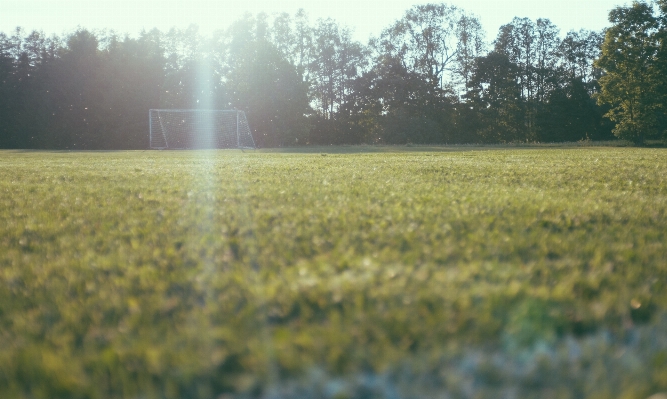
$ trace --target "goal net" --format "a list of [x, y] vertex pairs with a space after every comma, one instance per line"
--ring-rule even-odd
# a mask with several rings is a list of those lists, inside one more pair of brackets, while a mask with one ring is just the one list
[[244, 111], [234, 110], [169, 109], [150, 109], [149, 114], [150, 138], [150, 149], [193, 149], [216, 148], [256, 148]]

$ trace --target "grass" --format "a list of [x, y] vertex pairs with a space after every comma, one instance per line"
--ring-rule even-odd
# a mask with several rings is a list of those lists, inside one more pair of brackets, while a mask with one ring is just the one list
[[[454, 397], [486, 397], [485, 388], [517, 386], [538, 396], [550, 391], [553, 397], [644, 397], [667, 388], [667, 203], [667, 150], [595, 147], [587, 148], [455, 148], [387, 148], [373, 152], [341, 148], [311, 152], [0, 152], [0, 398], [211, 398], [223, 394], [250, 397], [279, 392], [292, 396], [364, 397], [359, 376], [390, 379], [408, 394], [428, 376], [434, 396], [445, 391]], [[399, 384], [395, 376], [414, 376]], [[581, 354], [572, 357], [573, 344]]]

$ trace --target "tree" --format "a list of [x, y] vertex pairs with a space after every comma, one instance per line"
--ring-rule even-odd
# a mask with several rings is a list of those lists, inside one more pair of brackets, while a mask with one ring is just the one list
[[565, 84], [551, 91], [547, 99], [541, 108], [536, 119], [539, 135], [539, 142], [555, 142], [587, 140], [607, 140], [613, 138], [610, 127], [603, 117], [604, 111], [590, 95], [587, 84], [581, 78], [575, 77], [569, 79]]
[[538, 102], [544, 102], [551, 91], [557, 87], [558, 75], [557, 65], [560, 59], [559, 54], [560, 41], [559, 36], [559, 29], [547, 19], [537, 19], [535, 33], [536, 37], [536, 55], [535, 64], [533, 68], [535, 72], [535, 84], [536, 88], [535, 97]]
[[340, 144], [358, 142], [353, 133], [349, 128], [349, 122], [356, 117], [357, 107], [351, 106], [355, 100], [355, 82], [361, 74], [368, 62], [368, 53], [365, 47], [352, 39], [350, 30], [340, 26], [332, 19], [319, 20], [313, 31], [313, 44], [312, 61], [309, 66], [309, 70], [311, 97], [316, 112], [315, 119], [316, 126], [311, 137], [313, 142], [324, 143], [336, 143]]
[[375, 124], [366, 119], [365, 123], [375, 128], [372, 141], [393, 144], [418, 143], [443, 143], [453, 141], [453, 104], [455, 100], [452, 90], [444, 90], [419, 74], [408, 70], [400, 60], [387, 57], [379, 60], [373, 68], [360, 79], [356, 92], [363, 98], [363, 116], [374, 116]]
[[52, 57], [53, 40], [45, 37], [43, 33], [34, 31], [26, 35], [22, 28], [17, 28], [11, 37], [1, 34], [0, 40], [0, 146], [14, 148], [34, 148], [39, 146], [41, 129], [47, 114], [44, 109], [45, 101], [45, 94], [44, 90], [45, 76], [42, 72], [45, 64], [49, 62]]
[[255, 19], [248, 16], [244, 19], [236, 22], [228, 31], [226, 44], [219, 51], [224, 51], [226, 60], [225, 87], [232, 106], [245, 111], [256, 143], [260, 146], [285, 146], [305, 143], [309, 130], [309, 123], [305, 116], [310, 113], [307, 82], [303, 81], [296, 67], [286, 59], [281, 50], [271, 43], [266, 22], [262, 16]]
[[14, 60], [11, 54], [12, 45], [8, 36], [0, 32], [0, 122], [0, 148], [11, 148], [14, 134], [13, 123], [13, 97], [14, 93], [13, 80]]
[[444, 4], [417, 5], [406, 11], [405, 15], [391, 26], [384, 30], [374, 45], [385, 57], [399, 61], [407, 71], [419, 74], [433, 86], [452, 87], [460, 80], [464, 81], [469, 78], [471, 66], [475, 57], [480, 55], [483, 48], [483, 32], [480, 24], [476, 17], [466, 14], [456, 7]]
[[442, 4], [416, 5], [408, 10], [403, 17], [383, 31], [380, 37], [371, 41], [371, 47], [375, 48], [374, 63], [371, 84], [383, 111], [377, 116], [383, 133], [376, 135], [387, 142], [442, 143], [458, 141], [462, 138], [456, 134], [455, 117], [455, 103], [459, 101], [458, 94], [464, 91], [473, 74], [475, 60], [484, 50], [483, 31], [478, 19], [453, 6]]
[[483, 40], [484, 34], [481, 24], [477, 18], [463, 14], [457, 22], [457, 34], [458, 38], [457, 49], [455, 54], [456, 60], [453, 70], [463, 84], [463, 90], [467, 87], [472, 77], [474, 70], [475, 59], [481, 56], [484, 51], [486, 46]]
[[614, 134], [621, 138], [630, 140], [642, 145], [646, 137], [654, 137], [658, 135], [658, 119], [662, 94], [655, 89], [661, 87], [664, 77], [659, 67], [658, 56], [660, 48], [660, 24], [649, 4], [642, 2], [634, 2], [631, 6], [614, 8], [609, 15], [609, 21], [614, 25], [606, 31], [601, 54], [595, 64], [606, 72], [599, 80], [601, 88], [598, 98], [599, 104], [608, 104], [611, 108], [606, 115], [616, 123]]
[[306, 13], [303, 9], [299, 9], [293, 19], [288, 13], [279, 14], [274, 20], [272, 27], [270, 30], [271, 41], [284, 58], [297, 67], [297, 71], [304, 81], [309, 81], [309, 67], [313, 64], [314, 48], [313, 28], [309, 24], [308, 17]]
[[366, 63], [365, 50], [361, 44], [352, 40], [350, 29], [340, 27], [332, 18], [324, 20], [319, 20], [314, 30], [314, 56], [310, 67], [315, 101], [318, 106], [319, 113], [325, 119], [333, 119], [342, 104], [346, 102], [351, 90], [352, 82], [358, 75]]
[[166, 61], [165, 65], [163, 90], [161, 98], [161, 107], [168, 108], [206, 108], [211, 109], [227, 107], [228, 102], [224, 95], [222, 84], [222, 72], [219, 66], [220, 60], [216, 58], [212, 49], [215, 43], [207, 43], [199, 33], [197, 25], [191, 25], [185, 30], [173, 28], [161, 38]]
[[103, 143], [106, 138], [104, 129], [100, 121], [106, 111], [102, 107], [103, 99], [108, 88], [103, 82], [103, 63], [97, 35], [89, 30], [79, 29], [67, 38], [66, 47], [61, 50], [61, 56], [53, 62], [45, 73], [50, 75], [46, 89], [48, 96], [49, 119], [47, 123], [49, 127], [45, 132], [44, 140], [47, 145], [59, 148], [82, 149], [95, 149], [106, 148]]
[[518, 80], [521, 90], [521, 95], [523, 103], [521, 107], [525, 113], [523, 117], [526, 124], [525, 134], [521, 134], [528, 140], [537, 140], [537, 135], [535, 119], [539, 106], [539, 102], [545, 98], [544, 87], [547, 71], [546, 64], [553, 33], [547, 31], [551, 23], [543, 23], [543, 19], [537, 24], [527, 18], [514, 18], [512, 22], [501, 27], [497, 38], [494, 44], [495, 52], [505, 55], [509, 62], [517, 66]]
[[147, 109], [160, 108], [160, 99], [163, 93], [165, 59], [161, 45], [162, 33], [155, 29], [149, 32], [142, 31], [136, 40], [127, 36], [121, 39], [113, 34], [106, 38], [107, 44], [101, 55], [102, 61], [101, 85], [107, 90], [102, 99], [101, 107], [104, 111], [100, 117], [101, 127], [104, 132], [104, 148], [127, 148], [132, 149], [145, 148], [148, 144], [148, 132]]
[[578, 32], [570, 31], [558, 45], [558, 52], [557, 63], [551, 67], [551, 87], [538, 106], [536, 121], [539, 140], [544, 142], [575, 141], [588, 139], [599, 140], [613, 138], [609, 121], [603, 118], [605, 110], [597, 104], [592, 97], [597, 93], [599, 87], [597, 81], [600, 76], [600, 70], [593, 65], [594, 60], [599, 56], [602, 37], [598, 32], [581, 30]]
[[595, 85], [590, 85], [598, 80], [601, 75], [600, 69], [595, 66], [594, 62], [600, 55], [600, 51], [603, 40], [603, 34], [593, 31], [582, 30], [577, 31], [569, 31], [559, 45], [559, 51], [565, 74], [571, 79], [579, 79], [587, 85], [588, 92], [592, 95], [595, 91]]
[[532, 99], [536, 93], [535, 86], [534, 65], [537, 57], [536, 52], [536, 38], [535, 34], [536, 26], [529, 18], [514, 18], [511, 23], [501, 26], [498, 36], [494, 43], [494, 52], [505, 55], [509, 61], [518, 67], [518, 77], [523, 99]]
[[658, 19], [660, 26], [657, 36], [659, 43], [659, 48], [656, 61], [656, 65], [658, 81], [655, 82], [655, 90], [659, 97], [658, 100], [659, 104], [658, 115], [658, 134], [662, 134], [663, 141], [667, 144], [667, 0], [657, 0], [660, 12]]
[[469, 110], [464, 114], [469, 118], [474, 118], [476, 123], [467, 123], [475, 129], [474, 133], [479, 140], [486, 142], [509, 142], [526, 140], [525, 117], [525, 103], [522, 98], [521, 75], [521, 68], [510, 60], [506, 54], [493, 51], [484, 57], [479, 57], [476, 61], [475, 72], [469, 84], [468, 101], [467, 105]]

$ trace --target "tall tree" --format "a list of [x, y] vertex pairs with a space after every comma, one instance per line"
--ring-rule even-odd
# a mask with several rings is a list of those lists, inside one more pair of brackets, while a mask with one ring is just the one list
[[32, 40], [34, 47], [42, 49], [39, 63], [32, 61], [31, 51], [22, 53], [17, 63], [19, 70], [24, 69], [33, 84], [30, 88], [24, 87], [21, 91], [21, 96], [30, 97], [30, 106], [23, 107], [20, 115], [28, 115], [28, 119], [25, 123], [15, 122], [15, 129], [22, 135], [27, 134], [30, 142], [22, 141], [21, 147], [67, 148], [86, 149], [102, 148], [101, 142], [104, 138], [104, 133], [100, 126], [100, 118], [107, 112], [101, 105], [105, 92], [105, 88], [101, 80], [102, 68], [98, 38], [95, 34], [84, 29], [80, 29], [67, 37], [65, 46], [59, 47], [59, 40]]
[[511, 63], [515, 64], [518, 68], [519, 73], [518, 77], [521, 88], [522, 97], [525, 99], [532, 99], [535, 95], [536, 89], [534, 72], [536, 57], [536, 36], [535, 34], [536, 26], [534, 22], [527, 18], [514, 18], [511, 23], [501, 26], [498, 36], [494, 43], [494, 52], [505, 55]]
[[270, 30], [270, 40], [286, 60], [297, 67], [297, 71], [304, 81], [308, 81], [311, 67], [314, 61], [314, 28], [310, 26], [307, 13], [303, 9], [299, 9], [294, 17], [286, 13], [283, 13], [276, 16]]
[[[559, 45], [559, 51], [565, 75], [572, 79], [576, 78], [588, 85], [597, 81], [601, 75], [600, 69], [595, 66], [594, 61], [599, 57], [604, 35], [598, 32], [585, 30], [569, 31]], [[594, 87], [588, 87], [590, 95], [594, 93]]]
[[537, 19], [535, 33], [536, 37], [536, 56], [534, 68], [535, 74], [535, 84], [536, 88], [535, 97], [539, 102], [544, 102], [550, 91], [557, 87], [557, 65], [560, 59], [559, 54], [560, 41], [559, 36], [559, 30], [549, 19]]
[[588, 140], [608, 140], [613, 138], [609, 121], [603, 118], [604, 109], [598, 105], [589, 92], [589, 87], [582, 79], [574, 77], [569, 79], [561, 86], [551, 91], [536, 118], [539, 142], [554, 142]]
[[365, 118], [364, 123], [374, 129], [371, 141], [392, 144], [419, 143], [444, 143], [453, 141], [453, 104], [456, 100], [453, 92], [441, 88], [414, 71], [409, 71], [400, 60], [387, 57], [378, 60], [372, 69], [359, 80], [357, 92], [361, 94], [363, 106], [361, 114], [367, 117], [372, 115], [375, 119], [375, 124]]
[[227, 42], [221, 50], [226, 53], [225, 87], [232, 106], [246, 111], [255, 141], [259, 146], [284, 146], [305, 143], [309, 130], [309, 123], [306, 117], [310, 112], [307, 83], [303, 81], [296, 67], [285, 58], [282, 50], [271, 42], [267, 23], [263, 16], [256, 18], [248, 16], [233, 25], [227, 33]]
[[148, 123], [146, 115], [148, 109], [160, 107], [160, 99], [163, 94], [165, 60], [161, 45], [162, 33], [155, 29], [149, 32], [142, 31], [136, 39], [126, 36], [122, 39], [113, 34], [104, 39], [109, 42], [101, 55], [103, 61], [101, 85], [107, 88], [100, 107], [105, 109], [100, 120], [105, 137], [104, 144], [105, 148], [145, 148], [148, 144]]
[[310, 66], [315, 101], [317, 105], [320, 116], [327, 120], [334, 119], [341, 105], [345, 103], [351, 93], [353, 80], [359, 76], [367, 61], [364, 47], [352, 39], [350, 30], [341, 26], [331, 18], [324, 20], [319, 20], [314, 30], [314, 54], [313, 61]]
[[464, 115], [467, 119], [466, 124], [472, 131], [474, 139], [486, 142], [496, 143], [522, 141], [526, 141], [525, 116], [525, 102], [522, 97], [521, 75], [522, 71], [518, 65], [510, 60], [507, 54], [499, 53], [494, 51], [484, 57], [479, 57], [476, 61], [475, 72], [469, 84], [467, 110]]
[[0, 141], [5, 143], [6, 147], [21, 148], [33, 148], [39, 145], [39, 126], [45, 118], [43, 91], [44, 75], [40, 73], [45, 63], [49, 59], [48, 52], [50, 41], [42, 33], [34, 31], [26, 35], [22, 28], [17, 28], [13, 35], [9, 37], [3, 34], [0, 38], [0, 72], [3, 76], [0, 80], [0, 93], [2, 108], [0, 112], [0, 128], [3, 132]]
[[311, 141], [318, 143], [353, 143], [358, 141], [357, 132], [351, 128], [352, 121], [356, 119], [359, 108], [353, 105], [356, 100], [356, 82], [368, 64], [368, 49], [360, 43], [353, 40], [349, 29], [341, 26], [335, 21], [331, 19], [318, 20], [313, 30], [313, 41], [311, 62], [308, 67], [311, 98], [315, 110], [314, 127]]
[[611, 108], [606, 115], [617, 124], [614, 129], [615, 136], [643, 144], [646, 137], [654, 137], [658, 135], [658, 119], [662, 94], [656, 90], [664, 78], [659, 67], [658, 56], [660, 48], [660, 20], [654, 15], [652, 6], [644, 2], [634, 2], [631, 6], [614, 8], [609, 15], [609, 21], [614, 25], [606, 30], [600, 58], [596, 61], [596, 65], [605, 71], [605, 75], [600, 78], [601, 91], [597, 100], [602, 104], [608, 104]]
[[14, 71], [14, 59], [12, 56], [12, 44], [9, 37], [0, 31], [0, 148], [9, 148], [13, 147], [12, 143], [14, 134], [13, 107], [13, 103], [14, 89], [13, 85], [14, 81], [13, 77]]
[[460, 16], [457, 25], [457, 31], [458, 41], [455, 55], [456, 61], [453, 70], [463, 84], [463, 90], [467, 87], [472, 77], [474, 70], [475, 59], [483, 55], [486, 45], [483, 40], [484, 35], [484, 31], [479, 20], [475, 17], [464, 14]]
[[440, 143], [460, 141], [455, 124], [454, 105], [458, 100], [457, 94], [462, 93], [473, 75], [475, 60], [484, 51], [483, 30], [477, 18], [456, 7], [444, 4], [427, 4], [411, 7], [401, 18], [382, 32], [379, 38], [371, 40], [371, 46], [375, 48], [373, 75], [375, 74], [373, 86], [383, 109], [379, 117], [386, 142]]
[[456, 85], [460, 79], [464, 81], [470, 76], [470, 67], [475, 57], [480, 55], [483, 48], [483, 31], [476, 17], [468, 15], [454, 5], [428, 3], [424, 5], [417, 5], [406, 11], [404, 16], [382, 32], [375, 45], [384, 56], [401, 62], [407, 71], [417, 73], [434, 85], [442, 87]]
[[223, 93], [221, 68], [219, 68], [220, 59], [215, 57], [211, 48], [214, 44], [208, 42], [200, 35], [197, 25], [192, 25], [184, 30], [173, 28], [161, 38], [166, 60], [164, 76], [164, 89], [161, 99], [161, 106], [165, 108], [226, 108], [227, 102]]
[[660, 28], [657, 34], [659, 43], [659, 48], [657, 56], [656, 65], [658, 80], [655, 84], [655, 89], [659, 96], [658, 123], [658, 135], [662, 135], [663, 141], [667, 144], [667, 0], [658, 0], [656, 1], [660, 11], [658, 19]]

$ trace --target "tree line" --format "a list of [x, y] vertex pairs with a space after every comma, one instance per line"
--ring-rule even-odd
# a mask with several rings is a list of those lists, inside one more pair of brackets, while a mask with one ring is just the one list
[[660, 0], [656, 7], [640, 1], [610, 12], [612, 27], [603, 32], [571, 31], [561, 37], [559, 29], [547, 19], [516, 18], [501, 27], [493, 43], [486, 45], [482, 26], [475, 16], [448, 4], [417, 5], [406, 11], [403, 17], [364, 44], [354, 40], [351, 31], [330, 18], [311, 22], [304, 10], [292, 15], [247, 15], [226, 29], [204, 37], [194, 25], [184, 29], [142, 31], [136, 38], [108, 31], [92, 31], [81, 28], [68, 35], [47, 37], [38, 30], [28, 33], [19, 28], [11, 35], [0, 33], [0, 148], [103, 149], [139, 149], [148, 147], [148, 109], [158, 108], [244, 109], [256, 143], [261, 147], [338, 144], [424, 144], [546, 142], [610, 139], [616, 136], [640, 143], [647, 139], [664, 137], [667, 124], [664, 111], [667, 68], [665, 45], [667, 0]]

